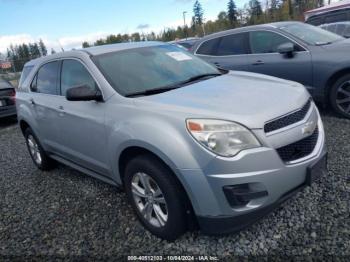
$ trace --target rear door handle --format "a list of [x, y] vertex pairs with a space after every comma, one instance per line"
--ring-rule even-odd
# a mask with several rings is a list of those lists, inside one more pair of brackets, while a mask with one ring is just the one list
[[60, 111], [64, 111], [64, 107], [63, 106], [59, 106], [58, 108]]
[[29, 100], [32, 105], [35, 105], [36, 104], [33, 98], [32, 98]]
[[264, 65], [265, 64], [264, 61], [260, 60], [257, 60], [257, 61], [252, 64], [255, 65]]

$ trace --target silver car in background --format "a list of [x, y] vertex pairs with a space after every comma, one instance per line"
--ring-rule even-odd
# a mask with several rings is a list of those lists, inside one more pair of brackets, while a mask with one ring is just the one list
[[101, 46], [61, 53], [31, 61], [24, 66], [31, 69], [17, 94], [18, 121], [26, 140], [30, 155], [38, 169], [47, 170], [57, 161], [116, 186], [124, 188], [131, 204], [141, 223], [154, 234], [164, 239], [173, 240], [189, 229], [199, 227], [204, 233], [217, 234], [232, 232], [246, 226], [270, 211], [302, 188], [314, 182], [326, 169], [325, 133], [319, 113], [307, 90], [301, 84], [259, 74], [220, 70], [175, 46], [157, 42], [143, 42]]

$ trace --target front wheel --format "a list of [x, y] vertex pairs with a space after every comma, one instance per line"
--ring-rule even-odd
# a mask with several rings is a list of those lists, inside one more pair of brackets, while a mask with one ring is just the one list
[[54, 166], [54, 160], [51, 159], [46, 153], [40, 144], [39, 140], [37, 138], [31, 128], [27, 128], [24, 133], [25, 138], [28, 150], [33, 161], [36, 166], [43, 171], [52, 169]]
[[127, 165], [124, 179], [126, 192], [129, 200], [141, 223], [153, 234], [161, 238], [168, 240], [173, 240], [177, 238], [185, 232], [187, 227], [184, 193], [180, 186], [178, 181], [174, 178], [169, 168], [156, 158], [148, 155], [144, 155], [132, 159]]
[[350, 119], [350, 74], [347, 74], [339, 79], [336, 83], [332, 86], [330, 96], [330, 101], [333, 109], [339, 114], [345, 117]]

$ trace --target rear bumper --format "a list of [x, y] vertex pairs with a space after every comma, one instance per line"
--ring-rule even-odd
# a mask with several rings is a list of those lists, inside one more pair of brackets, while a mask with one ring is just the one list
[[11, 116], [13, 116], [17, 114], [16, 110], [16, 106], [14, 105], [12, 106], [0, 107], [0, 118]]

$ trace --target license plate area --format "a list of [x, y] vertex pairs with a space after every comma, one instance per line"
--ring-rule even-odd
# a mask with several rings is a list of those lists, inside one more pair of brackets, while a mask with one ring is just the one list
[[308, 167], [306, 179], [306, 184], [310, 186], [310, 185], [316, 181], [322, 176], [326, 174], [328, 170], [327, 169], [327, 163], [328, 157], [327, 153], [324, 153], [322, 157], [315, 163]]

